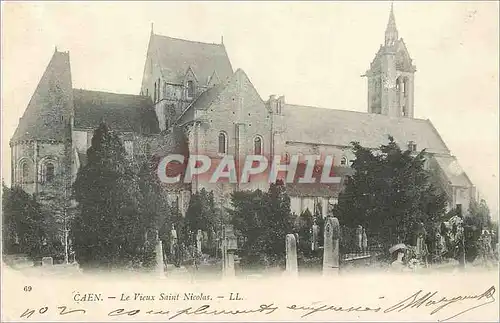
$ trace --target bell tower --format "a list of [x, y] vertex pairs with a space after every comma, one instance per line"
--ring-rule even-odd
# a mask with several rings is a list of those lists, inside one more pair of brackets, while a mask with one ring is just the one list
[[370, 65], [370, 69], [365, 74], [368, 80], [368, 113], [381, 114], [394, 117], [406, 117], [413, 118], [414, 114], [414, 75], [416, 68], [413, 64], [403, 39], [399, 37], [393, 8], [393, 4], [391, 4], [389, 19], [386, 27], [384, 44], [379, 49]]

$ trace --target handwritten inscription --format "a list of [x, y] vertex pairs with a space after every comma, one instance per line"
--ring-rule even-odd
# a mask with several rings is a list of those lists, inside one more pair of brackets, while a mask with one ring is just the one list
[[[273, 303], [266, 303], [256, 307], [231, 309], [218, 308], [208, 304], [197, 306], [189, 306], [185, 308], [171, 310], [167, 309], [144, 309], [119, 307], [107, 313], [107, 317], [150, 315], [163, 315], [168, 321], [183, 316], [232, 316], [259, 313], [270, 315], [278, 311], [297, 313], [300, 318], [309, 317], [320, 312], [348, 312], [359, 313], [364, 312], [386, 314], [390, 313], [407, 311], [411, 309], [426, 309], [430, 315], [434, 315], [453, 305], [461, 305], [455, 307], [456, 311], [450, 311], [449, 316], [439, 321], [446, 321], [473, 310], [495, 302], [495, 287], [491, 286], [484, 292], [474, 295], [441, 296], [438, 291], [428, 292], [420, 290], [403, 299], [396, 302], [387, 307], [378, 306], [354, 305], [346, 306], [327, 304], [316, 302], [308, 305], [300, 304], [291, 304], [281, 307]], [[19, 316], [26, 319], [46, 314], [50, 311], [49, 307], [43, 306], [38, 309], [28, 309]], [[59, 306], [56, 313], [60, 315], [75, 314], [85, 315], [88, 310], [81, 308], [69, 308], [65, 306]], [[121, 300], [153, 300], [156, 298], [149, 295], [144, 295], [136, 292], [133, 296], [122, 294]], [[203, 298], [203, 294], [186, 293], [186, 297], [189, 301], [192, 297]], [[229, 299], [242, 299], [231, 293]]]

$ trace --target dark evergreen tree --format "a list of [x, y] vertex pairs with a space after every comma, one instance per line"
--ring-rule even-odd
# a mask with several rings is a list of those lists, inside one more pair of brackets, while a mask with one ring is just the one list
[[3, 184], [2, 198], [3, 238], [3, 252], [8, 253], [25, 253], [33, 259], [36, 259], [41, 257], [50, 255], [50, 242], [47, 233], [47, 226], [41, 206], [34, 198], [19, 187], [9, 188]]
[[308, 208], [303, 212], [302, 212], [298, 219], [298, 246], [300, 251], [306, 255], [310, 254], [312, 250], [311, 249], [312, 227], [314, 223], [314, 218], [309, 209]]
[[484, 199], [481, 199], [479, 203], [473, 199], [469, 206], [469, 216], [478, 219], [474, 221], [481, 230], [484, 228], [489, 230], [491, 227], [491, 219], [489, 207]]
[[243, 238], [242, 255], [247, 263], [260, 263], [268, 265], [284, 264], [285, 254], [285, 238], [287, 233], [293, 233], [293, 224], [294, 220], [290, 210], [290, 198], [286, 193], [283, 181], [279, 181], [275, 184], [271, 184], [269, 191], [265, 193], [259, 190], [250, 192], [246, 191], [233, 192], [231, 201], [233, 208], [231, 212], [232, 218], [232, 223], [237, 231]]
[[217, 220], [219, 213], [215, 206], [213, 193], [212, 191], [208, 192], [203, 188], [201, 191], [197, 192], [191, 196], [190, 202], [186, 214], [186, 224], [191, 232], [197, 232], [197, 230], [201, 230], [207, 232], [211, 229], [215, 229], [217, 224]]
[[425, 150], [414, 156], [410, 150], [402, 151], [390, 135], [388, 144], [380, 146], [378, 151], [363, 147], [359, 143], [353, 142], [353, 150], [356, 158], [352, 165], [355, 171], [354, 175], [350, 177], [345, 189], [339, 196], [339, 202], [334, 211], [342, 224], [354, 228], [358, 225], [365, 227], [371, 240], [386, 245], [398, 242], [403, 242], [415, 244], [415, 238], [412, 232], [422, 224], [429, 232], [444, 213], [446, 198], [444, 193], [430, 182], [430, 173], [424, 169], [425, 157]]
[[91, 146], [87, 152], [88, 162], [78, 172], [77, 178], [74, 184], [74, 195], [79, 207], [79, 213], [74, 220], [72, 230], [74, 248], [78, 262], [83, 266], [105, 266], [110, 267], [128, 265], [139, 260], [144, 244], [144, 235], [146, 228], [140, 212], [140, 203], [142, 198], [138, 185], [137, 175], [133, 171], [129, 160], [118, 136], [109, 130], [106, 124], [102, 123], [94, 132]]
[[172, 227], [172, 223], [171, 208], [168, 204], [166, 194], [156, 173], [156, 161], [153, 159], [146, 159], [141, 162], [138, 175], [139, 181], [140, 199], [140, 211], [143, 225], [146, 231], [145, 236], [146, 241], [143, 254], [143, 265], [147, 267], [156, 267], [155, 245], [157, 236], [162, 242], [165, 249], [170, 245], [170, 231]]

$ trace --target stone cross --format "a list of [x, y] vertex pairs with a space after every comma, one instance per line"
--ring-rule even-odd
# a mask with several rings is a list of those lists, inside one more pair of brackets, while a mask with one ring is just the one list
[[339, 248], [340, 228], [338, 219], [334, 217], [328, 217], [326, 220], [324, 234], [324, 244], [323, 267], [323, 275], [325, 276], [338, 274], [339, 268]]
[[197, 231], [196, 240], [196, 244], [197, 252], [200, 253], [202, 252], [202, 236], [203, 238], [202, 231], [200, 230]]
[[294, 234], [287, 234], [286, 237], [286, 274], [292, 276], [297, 276], [298, 274], [297, 255], [297, 245], [296, 241], [295, 236]]

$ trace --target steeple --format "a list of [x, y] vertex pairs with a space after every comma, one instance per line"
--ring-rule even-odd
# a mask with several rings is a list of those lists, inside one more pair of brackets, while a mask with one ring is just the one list
[[394, 13], [393, 8], [393, 4], [391, 1], [391, 8], [388, 22], [385, 33], [385, 45], [388, 46], [392, 46], [398, 39], [398, 33], [396, 25]]
[[405, 44], [399, 37], [394, 15], [393, 4], [391, 3], [389, 18], [385, 33], [385, 43], [380, 47], [370, 65], [370, 69], [365, 74], [368, 78], [368, 112], [395, 117], [402, 117], [413, 118], [414, 114], [414, 74], [416, 69], [413, 64]]

